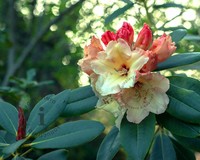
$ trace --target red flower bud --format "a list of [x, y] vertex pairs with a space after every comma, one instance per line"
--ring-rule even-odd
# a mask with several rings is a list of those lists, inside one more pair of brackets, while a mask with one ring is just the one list
[[151, 30], [147, 24], [144, 24], [143, 28], [142, 29], [139, 33], [136, 41], [134, 46], [135, 48], [138, 47], [142, 49], [147, 50], [150, 46], [152, 42], [152, 34]]
[[116, 40], [116, 36], [114, 32], [108, 31], [106, 31], [101, 37], [102, 42], [106, 45], [111, 41], [114, 40]]
[[122, 26], [117, 32], [116, 39], [121, 38], [125, 40], [126, 42], [127, 40], [127, 43], [131, 46], [133, 42], [134, 32], [133, 28], [132, 27], [129, 23], [125, 22], [124, 22]]
[[18, 112], [18, 127], [17, 136], [16, 140], [20, 140], [24, 138], [25, 138], [26, 134], [26, 122], [23, 110], [21, 107], [19, 107]]

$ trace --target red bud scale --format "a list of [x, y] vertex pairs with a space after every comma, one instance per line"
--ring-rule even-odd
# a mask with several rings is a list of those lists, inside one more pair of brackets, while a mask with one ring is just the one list
[[20, 140], [24, 138], [25, 138], [26, 134], [26, 122], [23, 110], [21, 107], [19, 107], [18, 112], [18, 127], [17, 136], [16, 140]]

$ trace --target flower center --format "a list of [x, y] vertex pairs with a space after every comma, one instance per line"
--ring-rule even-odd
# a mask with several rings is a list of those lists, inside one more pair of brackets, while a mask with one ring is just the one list
[[115, 69], [120, 75], [121, 76], [127, 76], [129, 71], [129, 69], [124, 63], [119, 69]]

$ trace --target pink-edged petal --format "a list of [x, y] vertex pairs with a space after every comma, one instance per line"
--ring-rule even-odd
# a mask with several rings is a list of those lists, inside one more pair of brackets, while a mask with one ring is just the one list
[[128, 109], [127, 112], [127, 120], [130, 122], [138, 124], [149, 115], [149, 111], [147, 111], [143, 109], [135, 108], [131, 108], [133, 109]]

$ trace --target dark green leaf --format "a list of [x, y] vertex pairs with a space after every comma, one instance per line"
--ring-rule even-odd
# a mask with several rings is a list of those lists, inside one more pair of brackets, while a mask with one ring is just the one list
[[21, 140], [14, 142], [16, 143], [11, 144], [3, 149], [3, 153], [8, 154], [14, 153], [26, 140], [27, 139], [23, 139]]
[[11, 160], [33, 160], [29, 158], [25, 158], [20, 156], [21, 157], [18, 156], [16, 157], [15, 157]]
[[94, 109], [95, 109], [96, 104], [98, 99], [96, 96], [91, 96], [93, 97], [89, 97], [85, 99], [71, 103], [67, 104], [66, 108], [65, 109], [62, 114], [64, 116], [74, 116], [83, 114], [88, 112]]
[[65, 107], [66, 107], [70, 92], [69, 90], [66, 90], [54, 96], [47, 97], [42, 100], [36, 105], [31, 113], [27, 123], [27, 133], [30, 134], [34, 134], [39, 132], [47, 127], [59, 117], [59, 116], [63, 111]]
[[118, 9], [115, 11], [105, 19], [105, 24], [107, 24], [111, 22], [120, 15], [122, 14], [126, 11], [132, 7], [133, 7], [134, 3], [129, 3], [123, 7]]
[[200, 41], [200, 36], [196, 35], [189, 35], [189, 34], [184, 37], [185, 40], [194, 41]]
[[28, 81], [32, 81], [36, 75], [36, 70], [35, 69], [31, 69], [27, 71], [27, 79]]
[[81, 120], [79, 121], [66, 123], [59, 126], [43, 134], [34, 140], [31, 144], [32, 147], [37, 148], [65, 148], [74, 147], [88, 142], [94, 139], [100, 134], [101, 134], [104, 129], [104, 127], [101, 123], [94, 121], [85, 120]]
[[45, 154], [42, 156], [37, 159], [39, 160], [57, 160], [55, 159], [60, 160], [67, 160], [67, 155], [68, 151], [64, 149], [60, 149], [60, 150], [53, 151], [49, 153]]
[[150, 160], [176, 160], [176, 154], [172, 143], [169, 137], [163, 134], [158, 134], [155, 140], [152, 152], [150, 156]]
[[174, 134], [186, 137], [195, 137], [199, 136], [200, 132], [200, 126], [198, 125], [196, 125], [184, 122], [175, 118], [176, 117], [173, 117], [166, 113], [163, 113], [165, 114], [157, 115], [157, 120], [160, 125], [163, 126]]
[[115, 127], [113, 127], [111, 131], [109, 133], [104, 139], [101, 145], [100, 146], [100, 147], [97, 154], [97, 160], [112, 160], [114, 156], [115, 156], [118, 151], [120, 147], [119, 134], [119, 129]]
[[196, 160], [195, 156], [193, 152], [187, 149], [181, 145], [176, 141], [173, 139], [171, 139], [173, 143], [175, 151], [176, 151], [176, 154], [177, 160]]
[[[169, 106], [168, 104], [167, 112], [174, 116], [175, 117], [184, 121], [192, 123], [196, 123], [199, 124], [200, 122], [200, 110], [199, 106], [200, 102], [200, 95], [196, 92], [200, 93], [200, 82], [197, 80], [191, 78], [183, 77], [169, 77], [170, 83], [171, 83], [170, 88], [167, 93], [170, 99]], [[195, 98], [195, 102], [194, 100]]]
[[192, 64], [196, 62], [200, 61], [200, 52], [195, 52], [191, 53], [183, 53], [169, 57], [166, 61], [163, 62], [158, 64], [158, 66], [156, 70], [159, 71], [161, 70], [173, 68], [186, 65]]
[[0, 149], [5, 147], [12, 143], [14, 143], [16, 141], [16, 137], [12, 134], [11, 134], [8, 132], [1, 130], [0, 131]]
[[88, 98], [91, 97], [95, 96], [94, 92], [93, 91], [91, 86], [89, 85], [90, 86], [86, 86], [75, 89], [71, 91], [70, 96], [68, 100], [68, 102], [69, 104], [75, 102], [83, 100]]
[[128, 122], [125, 117], [124, 119], [123, 119], [120, 130], [120, 140], [122, 145], [127, 153], [130, 160], [143, 160], [148, 151], [149, 148], [154, 135], [155, 123], [155, 116], [152, 114], [151, 113], [148, 117], [143, 120], [140, 124], [136, 124]]
[[15, 107], [10, 104], [6, 102], [0, 101], [0, 126], [1, 126], [7, 131], [13, 134], [13, 135], [17, 135], [18, 119], [18, 112]]
[[188, 30], [182, 29], [178, 29], [174, 31], [170, 34], [172, 38], [172, 41], [176, 43], [177, 44], [180, 40], [184, 38], [185, 35], [186, 37], [187, 31]]
[[191, 138], [183, 137], [175, 135], [174, 136], [178, 142], [184, 146], [189, 149], [191, 149], [195, 151], [200, 152], [200, 138], [199, 137], [195, 138]]
[[184, 6], [180, 4], [172, 3], [174, 2], [171, 2], [167, 3], [159, 5], [156, 5], [152, 6], [156, 9], [165, 8], [173, 7], [180, 8], [184, 8]]

